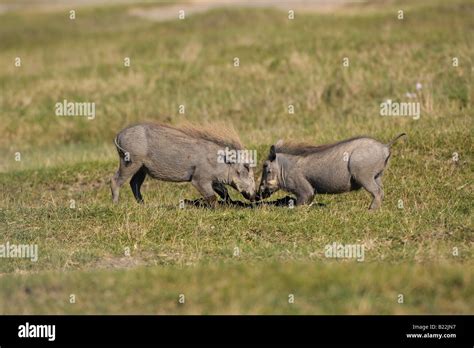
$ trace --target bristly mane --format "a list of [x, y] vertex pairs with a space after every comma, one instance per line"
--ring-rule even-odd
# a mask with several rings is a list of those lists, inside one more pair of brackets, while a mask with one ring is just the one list
[[244, 147], [237, 133], [233, 127], [220, 123], [207, 124], [199, 126], [189, 123], [184, 123], [176, 127], [168, 125], [160, 124], [160, 126], [170, 128], [181, 132], [191, 137], [208, 141], [215, 143], [215, 144], [237, 150], [243, 150]]
[[306, 156], [324, 151], [345, 143], [355, 140], [363, 138], [369, 138], [365, 136], [358, 136], [335, 143], [331, 144], [327, 144], [316, 146], [305, 143], [279, 142], [275, 146], [276, 153], [288, 154], [298, 156]]

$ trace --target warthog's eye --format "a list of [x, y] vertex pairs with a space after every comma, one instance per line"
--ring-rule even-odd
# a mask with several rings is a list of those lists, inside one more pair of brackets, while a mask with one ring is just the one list
[[244, 168], [248, 171], [250, 170], [249, 164], [244, 164]]

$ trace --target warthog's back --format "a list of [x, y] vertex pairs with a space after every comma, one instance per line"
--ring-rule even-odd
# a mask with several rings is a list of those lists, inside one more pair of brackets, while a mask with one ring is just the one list
[[305, 154], [299, 165], [302, 171], [319, 193], [338, 193], [345, 192], [361, 187], [353, 182], [353, 174], [352, 169], [380, 167], [382, 169], [389, 154], [387, 146], [374, 139], [366, 137], [361, 137], [350, 139], [337, 143], [314, 148], [314, 152]]
[[190, 136], [176, 128], [155, 124], [140, 124], [129, 127], [120, 132], [118, 136], [118, 142], [121, 148], [129, 152], [132, 161], [137, 160], [143, 163], [152, 177], [159, 179], [164, 179], [170, 181], [183, 181], [190, 180], [193, 170], [197, 164], [209, 156], [212, 152], [217, 153], [217, 150], [211, 150], [213, 146], [209, 143], [200, 140]]

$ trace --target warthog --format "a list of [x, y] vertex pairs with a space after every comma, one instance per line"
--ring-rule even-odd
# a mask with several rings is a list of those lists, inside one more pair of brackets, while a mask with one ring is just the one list
[[191, 182], [209, 204], [214, 205], [216, 200], [216, 194], [225, 200], [230, 199], [225, 185], [229, 185], [239, 191], [246, 199], [255, 200], [255, 183], [253, 169], [249, 163], [236, 163], [235, 159], [219, 158], [220, 155], [228, 153], [228, 149], [243, 150], [243, 146], [235, 132], [225, 128], [201, 128], [190, 126], [179, 128], [158, 124], [145, 123], [128, 127], [121, 131], [115, 138], [115, 143], [119, 156], [120, 164], [118, 170], [111, 180], [112, 199], [114, 203], [118, 203], [119, 189], [131, 176], [130, 185], [135, 198], [139, 203], [143, 202], [140, 188], [147, 174], [155, 179], [174, 182]]
[[316, 193], [341, 193], [364, 188], [373, 196], [369, 209], [376, 209], [380, 207], [384, 196], [382, 185], [382, 178], [383, 172], [387, 165], [390, 155], [390, 148], [395, 141], [406, 134], [402, 133], [386, 145], [368, 137], [356, 137], [333, 144], [318, 146], [313, 146], [305, 144], [285, 144], [281, 140], [275, 145], [271, 146], [268, 158], [264, 163], [261, 181], [257, 195], [257, 199], [263, 199], [280, 189], [293, 193], [296, 197], [296, 205], [311, 204]]

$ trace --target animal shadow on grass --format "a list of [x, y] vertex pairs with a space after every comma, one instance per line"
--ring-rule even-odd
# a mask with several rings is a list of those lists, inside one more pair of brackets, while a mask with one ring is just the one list
[[[285, 197], [271, 201], [260, 201], [252, 203], [248, 203], [240, 201], [235, 201], [231, 199], [225, 200], [227, 201], [221, 200], [217, 201], [217, 206], [227, 207], [250, 208], [256, 208], [262, 206], [288, 207], [289, 207], [292, 200], [294, 205], [296, 198], [289, 196]], [[208, 208], [206, 200], [202, 198], [198, 199], [192, 200], [185, 199], [183, 203], [187, 206], [190, 206], [202, 208]], [[316, 203], [316, 202], [311, 205], [314, 206], [323, 207], [327, 205], [323, 203]]]

